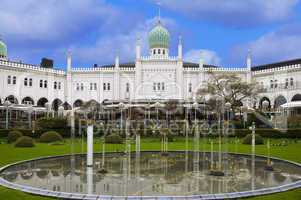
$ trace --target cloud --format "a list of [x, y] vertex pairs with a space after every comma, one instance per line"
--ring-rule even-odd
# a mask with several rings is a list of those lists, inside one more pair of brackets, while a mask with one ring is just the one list
[[247, 54], [247, 50], [251, 49], [253, 57], [255, 64], [259, 64], [268, 63], [297, 58], [301, 58], [301, 52], [299, 51], [301, 44], [301, 24], [289, 24], [282, 27], [275, 31], [270, 32], [265, 34], [253, 41], [246, 43], [234, 46], [231, 51], [231, 56], [230, 54], [232, 60], [237, 60], [241, 58], [245, 58]]
[[184, 60], [187, 61], [195, 63], [199, 63], [201, 57], [203, 57], [205, 64], [218, 65], [216, 66], [220, 65], [220, 61], [221, 61], [220, 57], [218, 56], [216, 52], [210, 50], [204, 49], [191, 49], [193, 50], [189, 50], [184, 56]]
[[[155, 24], [157, 19], [156, 18], [152, 18], [139, 23], [132, 29], [128, 33], [124, 33], [103, 35], [99, 35], [94, 43], [87, 45], [83, 45], [81, 44], [70, 47], [73, 53], [74, 59], [79, 60], [77, 61], [83, 60], [87, 63], [90, 63], [92, 66], [92, 63], [103, 64], [113, 63], [117, 52], [120, 56], [121, 62], [133, 62], [135, 59], [135, 47], [138, 36], [141, 40], [142, 55], [148, 55], [148, 33]], [[171, 35], [174, 35], [178, 28], [174, 20], [167, 18], [160, 18], [163, 24], [171, 33]]]
[[[288, 19], [293, 13], [294, 15], [294, 10], [299, 0], [223, 0], [201, 0], [191, 1], [187, 2], [182, 0], [161, 0], [161, 5], [165, 8], [172, 10], [178, 13], [181, 13], [194, 19], [198, 21], [206, 21], [206, 20], [229, 26], [238, 27], [242, 27], [247, 28], [250, 26], [256, 26], [268, 23], [282, 21]], [[156, 2], [155, 0], [151, 0], [152, 2]]]

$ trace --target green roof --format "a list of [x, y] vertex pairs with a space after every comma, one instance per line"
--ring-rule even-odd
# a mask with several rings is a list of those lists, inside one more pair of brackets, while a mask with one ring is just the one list
[[160, 22], [149, 32], [149, 45], [150, 49], [155, 48], [168, 48], [169, 46], [169, 33], [166, 28], [163, 27]]
[[0, 41], [0, 55], [3, 56], [7, 57], [7, 47], [5, 43], [1, 40]]

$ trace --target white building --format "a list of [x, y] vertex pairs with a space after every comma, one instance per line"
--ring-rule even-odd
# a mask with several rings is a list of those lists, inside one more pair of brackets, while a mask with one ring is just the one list
[[77, 105], [87, 101], [94, 100], [100, 103], [105, 100], [122, 101], [137, 101], [141, 100], [146, 101], [157, 99], [173, 99], [184, 100], [193, 99], [199, 87], [206, 83], [208, 76], [207, 72], [210, 70], [220, 73], [237, 73], [247, 81], [253, 79], [262, 85], [263, 89], [261, 95], [261, 99], [257, 104], [258, 107], [264, 99], [268, 100], [271, 106], [276, 108], [281, 104], [288, 102], [301, 100], [301, 84], [299, 80], [301, 79], [301, 59], [287, 61], [259, 66], [252, 66], [250, 53], [247, 58], [246, 67], [236, 68], [226, 68], [204, 64], [201, 58], [199, 63], [191, 63], [183, 61], [182, 43], [180, 37], [178, 44], [178, 56], [173, 56], [169, 55], [169, 32], [162, 25], [159, 20], [157, 25], [149, 32], [149, 56], [141, 55], [141, 42], [138, 38], [136, 46], [136, 58], [134, 62], [124, 63], [119, 63], [119, 57], [117, 56], [114, 64], [99, 67], [87, 68], [73, 68], [71, 54], [68, 52], [67, 61], [67, 71], [65, 71], [11, 61], [8, 58], [6, 45], [0, 40], [0, 99], [2, 104], [7, 99], [12, 102], [18, 104], [32, 104], [35, 106], [44, 106], [46, 102], [51, 103], [55, 109], [59, 104], [70, 105]]

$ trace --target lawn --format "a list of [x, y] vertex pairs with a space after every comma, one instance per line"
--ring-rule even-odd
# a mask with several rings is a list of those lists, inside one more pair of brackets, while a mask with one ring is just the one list
[[[45, 156], [56, 155], [69, 154], [71, 149], [71, 143], [69, 139], [62, 145], [53, 145], [37, 143], [34, 148], [15, 148], [13, 145], [4, 143], [0, 144], [0, 166], [22, 160]], [[301, 157], [299, 153], [301, 148], [301, 141], [297, 142], [293, 140], [287, 140], [289, 141], [287, 146], [271, 146], [271, 155], [277, 157], [298, 162], [301, 163]], [[11, 200], [18, 200], [23, 199], [27, 200], [31, 199], [36, 200], [50, 199], [45, 197], [34, 196], [20, 192], [0, 187], [0, 199]], [[249, 199], [272, 200], [280, 199], [293, 200], [301, 199], [301, 189], [297, 190], [255, 198], [249, 198]], [[146, 138], [141, 140], [141, 146], [142, 150], [160, 150], [160, 141], [156, 138]], [[245, 145], [241, 144], [235, 145], [232, 139], [229, 140], [228, 147], [229, 151], [234, 152], [236, 151], [242, 153], [250, 153], [251, 149], [251, 145]], [[168, 146], [169, 150], [185, 150], [185, 138], [176, 138], [175, 142], [170, 142]], [[81, 139], [76, 139], [74, 149], [76, 153], [81, 153], [85, 152], [86, 144], [82, 143]], [[121, 151], [124, 149], [124, 145], [120, 144], [106, 144], [106, 151]], [[265, 155], [267, 151], [265, 145], [258, 145], [256, 148], [256, 154]], [[210, 146], [207, 140], [200, 140], [200, 149], [210, 150]], [[102, 148], [100, 139], [95, 139], [94, 151], [99, 152]], [[271, 144], [280, 144], [282, 140], [271, 140]], [[189, 140], [189, 148], [192, 149], [192, 139]], [[216, 143], [213, 148], [217, 149], [218, 145]]]

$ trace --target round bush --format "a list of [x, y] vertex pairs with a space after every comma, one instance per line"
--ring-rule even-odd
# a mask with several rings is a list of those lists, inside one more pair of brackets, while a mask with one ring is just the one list
[[18, 138], [15, 144], [15, 147], [34, 147], [34, 142], [32, 138], [27, 136], [22, 136]]
[[[252, 143], [252, 134], [250, 134], [246, 135], [243, 139], [243, 142], [241, 143], [251, 145]], [[259, 145], [264, 144], [264, 142], [263, 138], [259, 135], [255, 134], [255, 145]]]
[[50, 131], [43, 133], [40, 138], [40, 142], [45, 143], [50, 143], [54, 142], [61, 141], [63, 140], [62, 136], [58, 133], [54, 131]]
[[8, 143], [12, 143], [16, 141], [16, 140], [22, 136], [24, 135], [19, 131], [15, 130], [14, 131], [10, 131], [8, 135], [7, 140]]
[[105, 143], [114, 144], [121, 144], [122, 142], [122, 138], [120, 137], [121, 136], [115, 133], [112, 134], [105, 137]]

